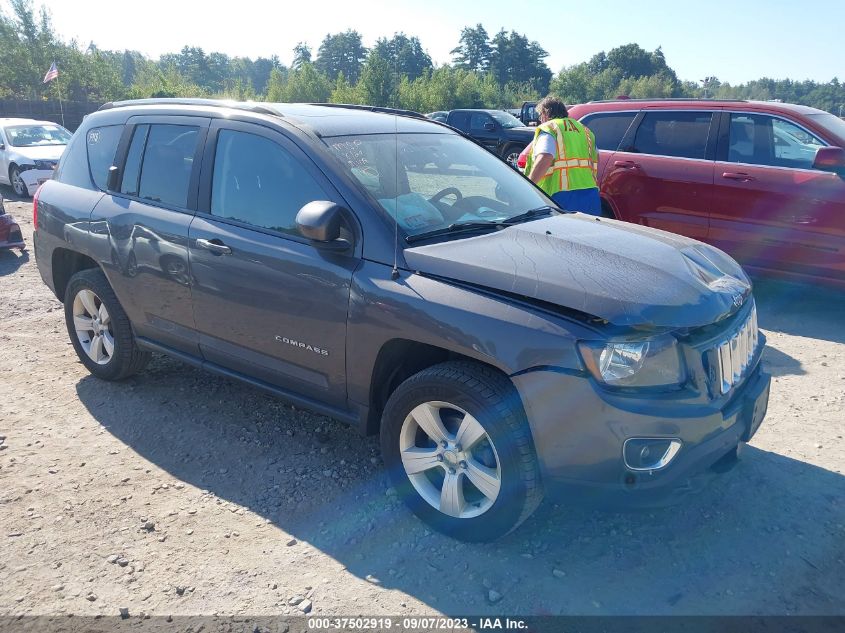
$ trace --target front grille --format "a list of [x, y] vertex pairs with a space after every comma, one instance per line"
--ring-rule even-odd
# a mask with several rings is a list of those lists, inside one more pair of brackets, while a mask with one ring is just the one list
[[721, 394], [725, 394], [740, 382], [754, 357], [759, 342], [756, 309], [755, 305], [743, 323], [728, 333], [727, 337], [713, 349], [716, 361], [715, 365], [717, 370], [716, 380]]

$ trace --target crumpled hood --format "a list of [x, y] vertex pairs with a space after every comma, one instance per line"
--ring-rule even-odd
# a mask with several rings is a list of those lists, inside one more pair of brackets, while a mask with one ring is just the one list
[[46, 145], [44, 146], [18, 147], [8, 147], [12, 152], [31, 161], [38, 160], [59, 160], [66, 147], [65, 145]]
[[554, 216], [517, 225], [476, 237], [404, 249], [405, 260], [412, 270], [469, 283], [550, 303], [599, 317], [615, 325], [649, 328], [671, 328], [696, 327], [711, 324], [737, 311], [751, 294], [751, 284], [741, 267], [723, 252], [695, 240], [658, 230], [613, 220], [601, 219], [579, 213]]

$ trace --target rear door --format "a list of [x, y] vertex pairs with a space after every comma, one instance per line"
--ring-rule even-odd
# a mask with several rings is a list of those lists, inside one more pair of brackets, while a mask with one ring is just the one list
[[598, 112], [585, 116], [580, 120], [594, 135], [599, 158], [598, 165], [598, 183], [601, 190], [601, 184], [607, 170], [607, 165], [611, 158], [617, 150], [623, 139], [637, 116], [638, 111], [625, 111], [623, 112]]
[[103, 265], [110, 282], [132, 322], [136, 334], [175, 349], [199, 356], [199, 350], [191, 305], [191, 279], [187, 251], [188, 230], [196, 204], [199, 173], [198, 165], [210, 119], [190, 116], [145, 116], [130, 118], [118, 152], [118, 165], [122, 165], [119, 191], [108, 192], [92, 211], [89, 238], [92, 251]]
[[709, 240], [746, 265], [800, 274], [845, 279], [845, 179], [834, 173], [812, 169], [816, 149], [828, 144], [795, 121], [766, 113], [726, 112], [720, 130], [718, 154]]
[[193, 305], [202, 353], [207, 360], [282, 388], [338, 406], [346, 404], [345, 361], [346, 322], [352, 274], [360, 260], [352, 255], [320, 251], [299, 235], [294, 219], [302, 205], [318, 199], [344, 204], [336, 190], [303, 151], [287, 135], [256, 124], [220, 120], [212, 125], [204, 161], [199, 211], [190, 228], [190, 261], [194, 280]]
[[629, 130], [619, 149], [607, 162], [600, 188], [602, 193], [610, 202], [621, 219], [703, 240], [707, 237], [712, 192], [715, 146], [714, 112], [699, 110], [661, 110], [643, 110]]

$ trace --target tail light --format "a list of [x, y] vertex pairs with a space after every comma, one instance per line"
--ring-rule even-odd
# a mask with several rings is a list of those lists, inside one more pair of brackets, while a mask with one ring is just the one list
[[33, 230], [37, 230], [38, 226], [38, 221], [37, 223], [38, 215], [38, 200], [40, 193], [43, 184], [38, 188], [33, 196]]

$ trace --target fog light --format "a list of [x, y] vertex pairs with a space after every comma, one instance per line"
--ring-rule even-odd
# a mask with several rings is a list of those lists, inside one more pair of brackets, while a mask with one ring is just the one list
[[628, 438], [623, 445], [623, 458], [627, 468], [634, 471], [650, 471], [659, 470], [669, 465], [679, 451], [682, 445], [681, 440], [673, 438]]

